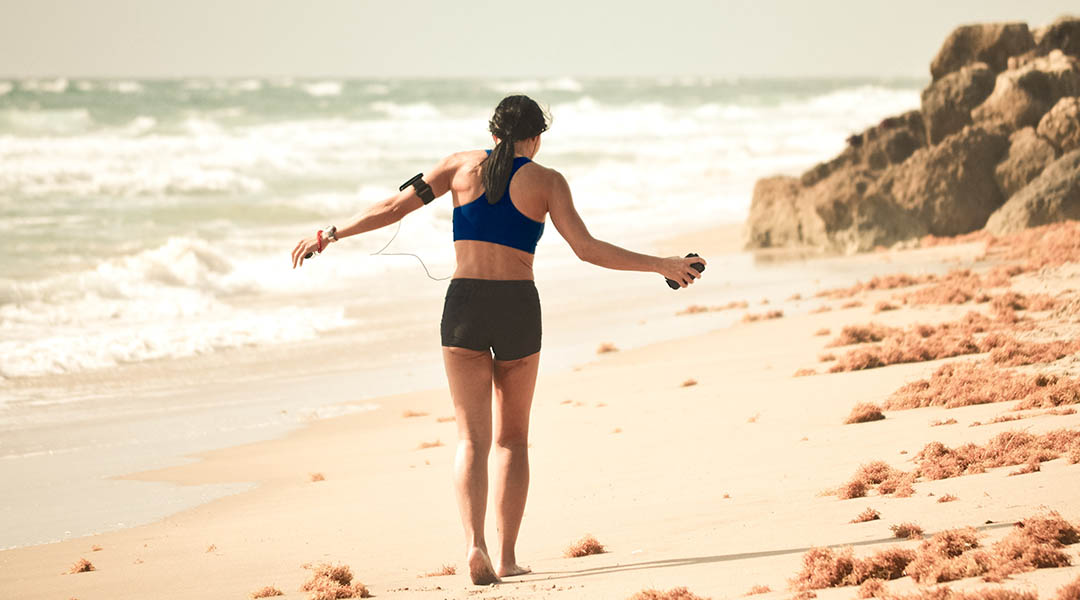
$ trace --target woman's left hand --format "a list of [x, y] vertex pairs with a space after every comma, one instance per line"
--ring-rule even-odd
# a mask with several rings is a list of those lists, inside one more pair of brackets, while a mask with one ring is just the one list
[[[298, 266], [302, 266], [305, 256], [311, 253], [318, 253], [320, 245], [317, 235], [310, 236], [312, 237], [300, 240], [292, 252], [292, 260], [294, 269]], [[328, 243], [324, 238], [322, 248], [324, 251]]]

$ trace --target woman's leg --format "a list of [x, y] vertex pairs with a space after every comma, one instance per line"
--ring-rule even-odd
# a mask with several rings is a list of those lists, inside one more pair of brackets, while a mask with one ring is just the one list
[[492, 388], [492, 358], [490, 352], [443, 346], [444, 363], [455, 411], [459, 439], [455, 462], [455, 488], [468, 548], [467, 560], [472, 581], [480, 586], [498, 581], [487, 552], [484, 530], [488, 482], [487, 465], [492, 436], [491, 392]]
[[500, 541], [500, 551], [496, 566], [498, 576], [509, 576], [527, 573], [529, 569], [521, 567], [516, 562], [515, 547], [526, 501], [529, 483], [528, 434], [530, 411], [537, 376], [540, 353], [535, 353], [519, 359], [506, 361], [494, 360], [494, 381], [496, 397], [495, 428], [495, 468], [494, 497], [496, 509], [496, 520]]

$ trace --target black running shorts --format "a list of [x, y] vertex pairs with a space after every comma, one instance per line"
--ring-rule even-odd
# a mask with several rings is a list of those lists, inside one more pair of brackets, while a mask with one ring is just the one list
[[496, 360], [514, 360], [539, 352], [541, 344], [541, 308], [537, 290], [532, 280], [491, 280], [458, 278], [451, 280], [446, 293], [441, 323], [442, 346], [460, 347], [480, 351], [493, 350]]

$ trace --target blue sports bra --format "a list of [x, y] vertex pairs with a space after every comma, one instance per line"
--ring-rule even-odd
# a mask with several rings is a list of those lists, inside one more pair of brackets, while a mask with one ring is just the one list
[[531, 160], [525, 157], [515, 157], [505, 193], [500, 200], [492, 204], [487, 201], [486, 192], [470, 203], [455, 207], [453, 211], [453, 229], [454, 241], [463, 240], [483, 241], [511, 247], [533, 254], [544, 229], [544, 222], [537, 222], [522, 214], [511, 202], [509, 193], [510, 181], [517, 170]]

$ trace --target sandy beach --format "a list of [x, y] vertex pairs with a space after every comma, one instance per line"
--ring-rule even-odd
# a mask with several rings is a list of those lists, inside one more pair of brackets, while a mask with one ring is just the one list
[[[595, 354], [600, 343], [636, 339], [612, 328], [562, 368], [549, 368], [543, 359], [532, 414], [531, 488], [517, 554], [534, 572], [490, 587], [473, 587], [462, 573], [464, 547], [451, 487], [455, 426], [447, 390], [440, 388], [381, 396], [377, 408], [310, 422], [277, 438], [200, 453], [186, 463], [123, 476], [137, 482], [169, 482], [183, 486], [248, 483], [249, 488], [147, 524], [58, 542], [0, 551], [0, 597], [19, 598], [240, 598], [268, 585], [283, 591], [283, 598], [308, 598], [300, 588], [311, 573], [302, 565], [326, 562], [348, 565], [375, 598], [627, 598], [643, 590], [685, 587], [701, 597], [731, 598], [768, 585], [761, 598], [790, 598], [798, 589], [792, 582], [813, 546], [852, 546], [857, 557], [892, 547], [918, 549], [919, 540], [897, 540], [890, 527], [909, 521], [922, 527], [925, 537], [955, 527], [976, 526], [986, 547], [1010, 533], [1013, 523], [1053, 509], [1075, 524], [1080, 521], [1079, 466], [1064, 456], [1040, 462], [1036, 471], [1013, 477], [1014, 466], [934, 480], [919, 476], [911, 496], [869, 490], [864, 497], [841, 499], [836, 494], [862, 464], [882, 460], [896, 470], [913, 471], [921, 448], [937, 440], [950, 449], [966, 443], [985, 444], [1003, 432], [1019, 430], [1032, 435], [1080, 425], [1080, 414], [1025, 411], [1023, 420], [972, 426], [1010, 413], [1016, 402], [885, 411], [883, 420], [844, 424], [853, 407], [863, 401], [882, 405], [904, 384], [931, 376], [943, 363], [989, 360], [987, 352], [833, 373], [851, 347], [827, 348], [846, 325], [904, 327], [957, 321], [972, 310], [994, 318], [990, 302], [922, 303], [901, 298], [938, 283], [820, 297], [821, 273], [841, 272], [829, 284], [847, 287], [857, 282], [843, 273], [944, 273], [962, 267], [981, 274], [998, 265], [1025, 262], [998, 252], [982, 258], [989, 244], [981, 241], [842, 258], [807, 259], [790, 267], [804, 277], [789, 280], [790, 295], [771, 298], [745, 297], [747, 308], [707, 310], [734, 292], [716, 290], [729, 283], [712, 261], [704, 279], [689, 290], [715, 291], [664, 297], [669, 322], [685, 330], [659, 343], [627, 343], [619, 351]], [[1013, 274], [1005, 286], [970, 290], [991, 296], [1012, 292], [1048, 295], [1056, 309], [1014, 312], [1019, 319], [1003, 330], [1020, 340], [1074, 339], [1079, 270], [1073, 261]], [[1042, 599], [1080, 575], [1080, 566], [1048, 568], [1013, 574], [1001, 584], [970, 577], [949, 583], [956, 590], [991, 587], [1036, 591]], [[373, 403], [346, 374], [291, 374], [293, 391], [323, 386], [330, 381], [343, 409]], [[696, 248], [704, 256], [733, 249], [737, 229], [724, 236], [699, 234], [677, 246]], [[1020, 371], [1076, 377], [1080, 364], [1074, 349], [1061, 360], [1016, 367]], [[606, 547], [604, 554], [564, 558], [566, 548], [588, 533]], [[921, 588], [910, 576], [887, 582], [888, 591], [906, 593]], [[856, 587], [815, 590], [819, 598], [855, 598]], [[581, 311], [603, 311], [598, 298], [581, 297]], [[782, 308], [783, 316], [753, 321], [744, 317]], [[870, 507], [881, 518], [864, 523], [850, 521]], [[81, 558], [92, 562], [93, 571], [68, 574]], [[1080, 547], [1065, 546], [1063, 551], [1076, 564]], [[424, 576], [456, 565], [458, 575]], [[833, 351], [841, 360], [824, 362], [819, 357]], [[813, 376], [793, 376], [800, 369], [814, 369]], [[875, 313], [882, 302], [897, 308]], [[260, 393], [256, 377], [247, 392]]]

